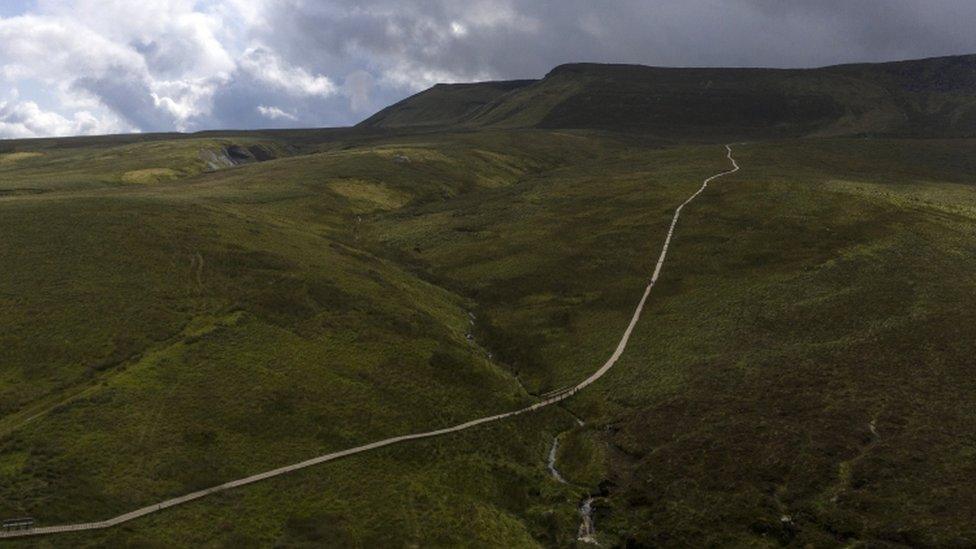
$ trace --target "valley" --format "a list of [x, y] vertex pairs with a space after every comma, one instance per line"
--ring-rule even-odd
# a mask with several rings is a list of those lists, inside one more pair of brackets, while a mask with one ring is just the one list
[[[965, 546], [976, 538], [971, 517], [976, 504], [966, 487], [976, 475], [976, 393], [971, 370], [976, 352], [976, 193], [976, 145], [958, 112], [956, 132], [934, 138], [923, 122], [853, 131], [818, 125], [784, 107], [789, 123], [744, 127], [735, 116], [675, 132], [665, 122], [615, 129], [586, 122], [604, 101], [583, 93], [552, 105], [527, 96], [541, 84], [521, 83], [458, 91], [477, 113], [433, 100], [417, 112], [436, 123], [414, 126], [410, 101], [358, 128], [6, 141], [0, 146], [0, 338], [0, 517], [34, 517], [39, 528], [104, 521], [216, 486], [231, 488], [99, 529], [0, 542], [3, 546], [509, 546], [569, 546], [578, 542], [580, 502], [593, 495], [594, 540], [604, 546]], [[910, 74], [940, 75], [938, 94], [956, 93], [946, 59], [931, 67], [912, 64]], [[564, 85], [589, 90], [604, 77], [572, 79], [572, 67], [555, 72]], [[252, 477], [293, 463], [287, 474]], [[892, 74], [885, 67], [861, 69], [864, 74]], [[707, 98], [701, 112], [723, 112]]]

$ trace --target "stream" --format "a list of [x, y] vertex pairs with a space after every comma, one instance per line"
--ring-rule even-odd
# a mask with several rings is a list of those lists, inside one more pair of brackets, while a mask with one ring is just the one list
[[547, 467], [551, 476], [557, 481], [563, 484], [567, 484], [566, 480], [562, 476], [556, 468], [555, 464], [559, 443], [559, 438], [558, 434], [555, 438], [548, 454]]
[[[580, 524], [577, 535], [577, 541], [592, 544], [599, 545], [595, 537], [596, 532], [593, 517], [593, 503], [595, 498], [588, 494], [582, 501], [579, 506], [578, 511], [580, 518]], [[556, 461], [559, 445], [560, 434], [555, 436], [547, 457], [547, 468], [553, 479], [562, 484], [569, 484], [556, 468]], [[582, 426], [583, 422], [577, 418], [578, 425]]]
[[593, 511], [592, 504], [595, 498], [591, 497], [587, 497], [579, 507], [579, 512], [581, 519], [581, 523], [578, 531], [577, 540], [586, 543], [590, 543], [599, 545], [595, 538], [595, 528], [592, 515]]
[[[593, 508], [594, 496], [587, 495], [581, 502], [578, 508], [580, 520], [577, 536], [577, 541], [590, 544], [599, 545], [595, 537], [595, 527], [593, 517]], [[569, 484], [556, 467], [556, 462], [559, 445], [559, 439], [563, 432], [555, 436], [547, 456], [547, 469], [553, 479], [562, 484]], [[480, 347], [473, 334], [476, 318], [475, 313], [467, 312], [470, 328], [465, 337], [469, 343]], [[528, 392], [516, 374], [515, 379], [526, 393]], [[485, 349], [486, 354], [489, 361], [493, 359], [493, 353]], [[583, 426], [584, 422], [577, 417], [576, 421], [579, 426]], [[562, 392], [561, 390], [543, 396], [543, 397]]]

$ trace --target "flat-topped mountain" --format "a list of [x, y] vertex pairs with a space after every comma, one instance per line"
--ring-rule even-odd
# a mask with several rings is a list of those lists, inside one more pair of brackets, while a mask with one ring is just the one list
[[756, 137], [866, 135], [965, 136], [976, 134], [976, 54], [887, 63], [842, 65], [812, 69], [702, 68], [666, 68], [635, 65], [577, 64], [560, 65], [540, 80], [438, 85], [383, 110], [361, 123], [361, 127], [392, 128], [448, 127], [485, 128], [578, 128], [633, 131], [671, 137]]

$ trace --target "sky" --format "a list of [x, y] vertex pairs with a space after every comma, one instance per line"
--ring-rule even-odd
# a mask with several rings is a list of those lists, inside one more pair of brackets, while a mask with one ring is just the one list
[[665, 66], [741, 66], [808, 67], [859, 61], [881, 61], [976, 52], [976, 3], [972, 0], [0, 0], [0, 138], [167, 131], [340, 126], [354, 124], [381, 108], [439, 82], [541, 77], [564, 62], [618, 62]]

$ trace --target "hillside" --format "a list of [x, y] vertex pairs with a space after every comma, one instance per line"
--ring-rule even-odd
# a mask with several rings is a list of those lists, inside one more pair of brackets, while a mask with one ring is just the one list
[[452, 125], [485, 107], [491, 105], [507, 94], [529, 85], [535, 82], [530, 80], [455, 84], [440, 84], [381, 111], [362, 124], [362, 127], [400, 128], [407, 127], [439, 127]]
[[[593, 538], [605, 547], [970, 547], [976, 539], [976, 459], [976, 277], [976, 139], [950, 137], [967, 125], [971, 57], [881, 65], [853, 65], [806, 71], [670, 69], [567, 64], [536, 83], [443, 85], [384, 111], [359, 128], [0, 141], [0, 519], [32, 516], [40, 527], [104, 520], [203, 489], [380, 440], [436, 430], [534, 405], [594, 375], [628, 332], [629, 344], [605, 376], [556, 405], [465, 430], [373, 449], [171, 507], [107, 529], [0, 541], [4, 547], [576, 547], [583, 507], [592, 510]], [[740, 167], [701, 191], [703, 180], [730, 169], [726, 146], [699, 142], [726, 135], [811, 135], [732, 145]], [[639, 320], [630, 324], [667, 238], [671, 249]], [[823, 136], [871, 126], [900, 138]]]
[[805, 70], [699, 68], [663, 68], [632, 65], [573, 64], [557, 67], [542, 79], [528, 84], [522, 81], [437, 86], [390, 107], [365, 120], [360, 127], [385, 128], [425, 127], [595, 129], [641, 132], [664, 137], [721, 139], [775, 137], [863, 135], [967, 136], [976, 134], [976, 56], [959, 56], [890, 63], [847, 65]]

